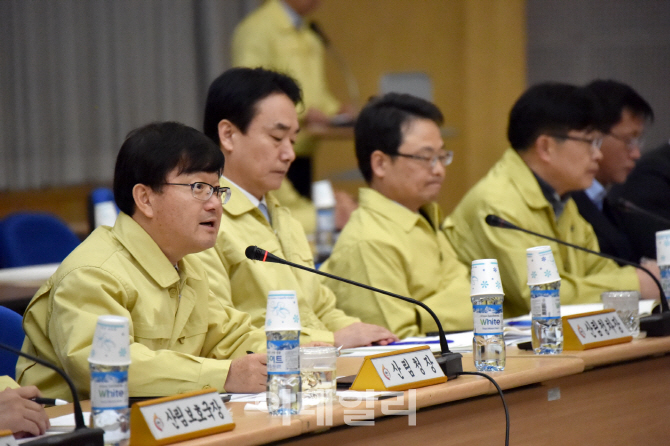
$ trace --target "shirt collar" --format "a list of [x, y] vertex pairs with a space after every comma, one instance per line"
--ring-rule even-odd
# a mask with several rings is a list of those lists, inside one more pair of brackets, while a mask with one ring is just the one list
[[287, 14], [290, 20], [292, 25], [297, 29], [301, 28], [303, 24], [303, 18], [284, 1], [280, 1], [280, 3]]
[[603, 205], [605, 197], [607, 193], [606, 189], [598, 180], [594, 179], [592, 185], [584, 191], [589, 198], [596, 206], [601, 212], [603, 209]]
[[425, 220], [436, 232], [442, 219], [441, 211], [436, 203], [429, 203], [421, 208], [421, 212], [414, 212], [402, 205], [386, 197], [374, 189], [368, 188], [359, 188], [359, 202], [361, 207], [367, 208], [397, 223], [404, 231], [408, 232], [417, 225], [420, 220]]
[[246, 197], [247, 197], [254, 207], [258, 207], [260, 203], [264, 204], [268, 208], [266, 197], [264, 195], [260, 201], [253, 195], [234, 182], [228, 178], [224, 176], [225, 180], [226, 181], [235, 187]]
[[558, 194], [552, 186], [540, 177], [534, 172], [533, 173], [536, 179], [544, 196], [551, 205], [554, 211], [555, 217], [557, 221], [564, 209], [567, 202], [570, 198], [570, 194], [566, 194], [562, 197]]

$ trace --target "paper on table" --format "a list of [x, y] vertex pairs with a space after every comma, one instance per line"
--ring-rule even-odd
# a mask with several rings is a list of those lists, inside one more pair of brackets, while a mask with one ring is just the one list
[[[342, 391], [336, 391], [337, 400], [352, 401], [371, 401], [395, 397], [398, 396], [403, 395], [403, 391], [361, 391], [346, 390]], [[265, 397], [265, 393], [254, 394], [255, 399], [245, 405], [244, 411], [255, 411], [268, 412], [267, 403]]]
[[[74, 414], [69, 414], [54, 418], [49, 420], [51, 426], [47, 432], [68, 432], [74, 429], [76, 424]], [[90, 412], [83, 412], [84, 423], [87, 427], [90, 423]]]
[[[360, 347], [348, 349], [341, 350], [341, 356], [359, 357], [401, 350], [422, 345], [429, 345], [432, 352], [440, 352], [439, 336], [433, 336], [431, 337], [409, 337], [402, 340], [400, 344], [388, 346], [382, 346]], [[463, 332], [461, 333], [454, 333], [446, 335], [449, 342], [449, 349], [452, 351], [470, 351], [472, 348], [472, 332]]]

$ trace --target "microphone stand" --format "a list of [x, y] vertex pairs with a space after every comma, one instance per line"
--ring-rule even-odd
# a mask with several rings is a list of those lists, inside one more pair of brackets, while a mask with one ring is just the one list
[[639, 264], [604, 253], [598, 252], [545, 235], [528, 230], [515, 225], [493, 214], [489, 214], [485, 218], [486, 223], [490, 226], [516, 230], [545, 239], [550, 240], [563, 245], [612, 260], [616, 262], [632, 266], [643, 271], [649, 275], [659, 289], [660, 299], [661, 313], [649, 315], [640, 319], [640, 329], [647, 332], [647, 336], [653, 337], [666, 336], [670, 336], [670, 310], [661, 284], [651, 271]]
[[426, 305], [420, 301], [403, 296], [357, 282], [294, 263], [278, 257], [256, 246], [250, 246], [244, 251], [248, 259], [266, 262], [278, 263], [290, 266], [349, 284], [396, 298], [420, 306], [430, 314], [436, 323], [438, 328], [441, 354], [435, 359], [445, 374], [450, 379], [454, 379], [463, 372], [462, 363], [462, 355], [450, 351], [442, 325], [435, 313]]

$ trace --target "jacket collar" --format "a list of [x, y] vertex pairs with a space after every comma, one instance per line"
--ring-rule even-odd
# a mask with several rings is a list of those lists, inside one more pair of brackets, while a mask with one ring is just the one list
[[426, 220], [435, 231], [439, 230], [439, 225], [442, 220], [442, 214], [438, 204], [433, 202], [421, 207], [421, 213], [416, 213], [403, 206], [398, 203], [391, 200], [372, 188], [359, 188], [359, 205], [376, 213], [389, 220], [393, 221], [398, 225], [406, 232], [408, 232], [417, 225], [419, 221]]
[[513, 148], [508, 148], [501, 159], [501, 163], [507, 167], [511, 181], [515, 186], [528, 206], [534, 209], [539, 209], [551, 207], [551, 204], [547, 201], [533, 172]]
[[151, 237], [136, 221], [126, 214], [121, 212], [118, 217], [112, 231], [117, 239], [147, 273], [160, 287], [169, 287], [180, 280], [180, 273], [185, 276], [192, 277], [198, 281], [203, 277], [190, 267], [189, 262], [183, 259], [178, 262], [179, 273]]

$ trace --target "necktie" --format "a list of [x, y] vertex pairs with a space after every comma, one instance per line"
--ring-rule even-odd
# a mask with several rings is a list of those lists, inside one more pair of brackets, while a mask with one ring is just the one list
[[258, 207], [261, 212], [269, 223], [271, 222], [271, 221], [267, 207], [264, 203], [259, 203]]

